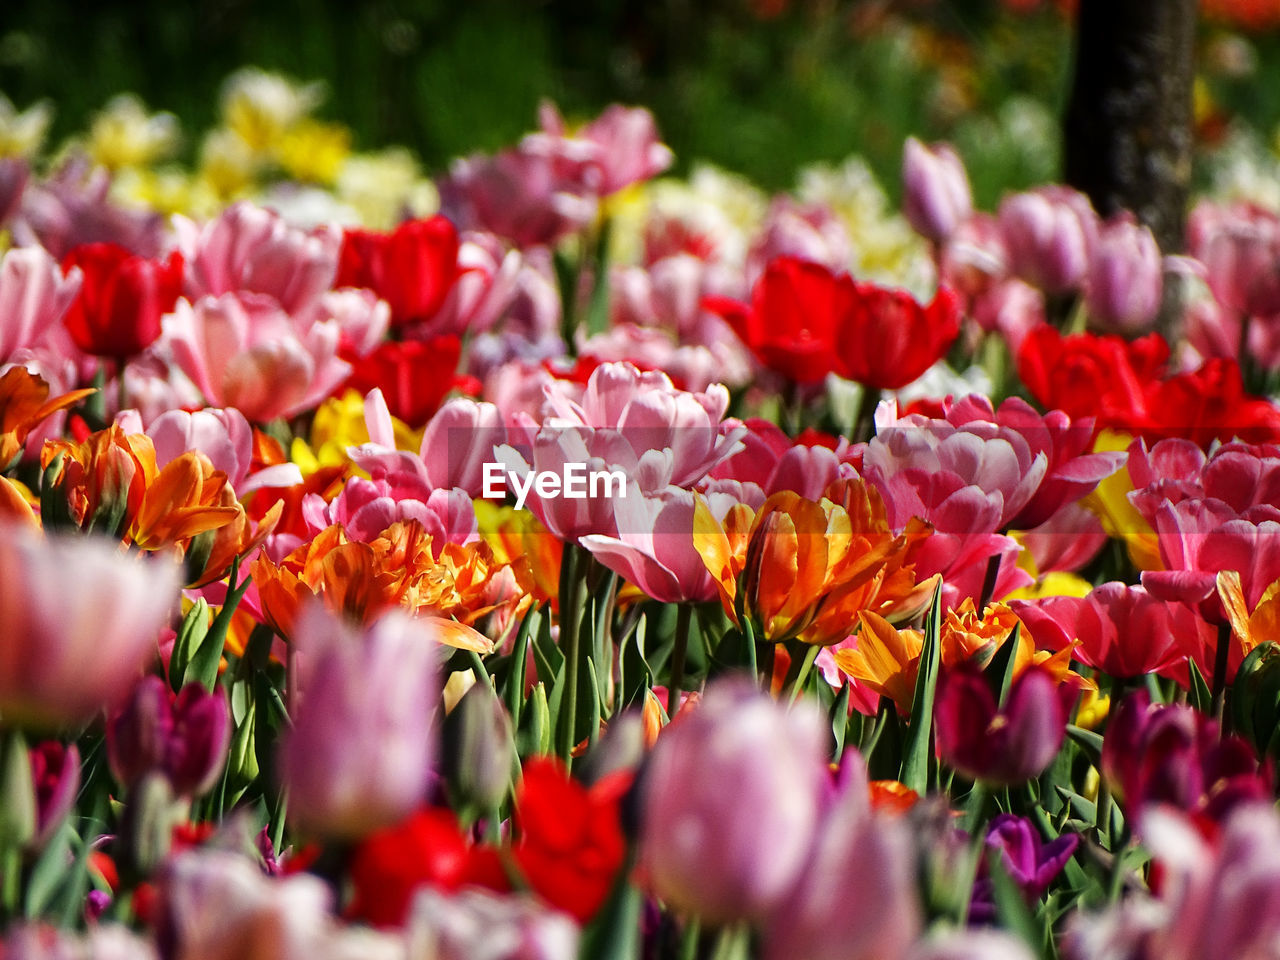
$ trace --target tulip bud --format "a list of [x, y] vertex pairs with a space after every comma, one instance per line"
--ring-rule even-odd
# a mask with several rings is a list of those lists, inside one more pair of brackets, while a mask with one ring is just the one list
[[1004, 236], [1013, 273], [1049, 294], [1064, 294], [1078, 289], [1086, 278], [1091, 251], [1097, 230], [1097, 215], [1083, 195], [1064, 187], [1052, 187], [1006, 197], [999, 208], [999, 223]]
[[36, 831], [33, 846], [38, 849], [45, 845], [73, 808], [80, 783], [80, 754], [75, 744], [65, 745], [57, 741], [46, 741], [31, 749], [30, 756], [36, 806]]
[[1086, 292], [1086, 303], [1090, 319], [1105, 327], [1127, 334], [1142, 332], [1154, 319], [1160, 307], [1163, 284], [1163, 265], [1158, 246], [1149, 228], [1139, 225], [1130, 218], [1120, 218], [1102, 227], [1092, 255]]
[[642, 780], [640, 860], [655, 894], [678, 910], [686, 910], [711, 924], [760, 919], [786, 897], [808, 863], [826, 770], [826, 733], [823, 717], [801, 704], [789, 711], [745, 681], [730, 680], [710, 686], [697, 709], [665, 731], [654, 748]]
[[459, 799], [485, 811], [497, 807], [505, 796], [511, 779], [514, 748], [510, 719], [503, 705], [488, 684], [476, 684], [461, 699], [453, 711], [446, 717], [443, 727], [444, 772], [447, 779]]
[[936, 244], [945, 243], [955, 231], [973, 212], [971, 189], [963, 163], [956, 151], [948, 144], [925, 145], [914, 137], [909, 137], [905, 143], [902, 170], [904, 192], [903, 207], [906, 218], [917, 233]]
[[1271, 316], [1280, 311], [1280, 217], [1260, 207], [1244, 204], [1224, 208], [1202, 203], [1192, 214], [1188, 230], [1191, 250], [1204, 264], [1208, 274], [1208, 283], [1218, 301], [1230, 309], [1254, 316]]
[[1066, 713], [1053, 678], [1041, 667], [1028, 667], [1013, 682], [1005, 704], [999, 708], [986, 678], [976, 665], [965, 661], [942, 675], [935, 703], [937, 750], [944, 761], [965, 776], [994, 785], [1014, 785], [1039, 775], [1054, 759], [1065, 737]]
[[159, 771], [168, 779], [175, 793], [180, 796], [198, 796], [208, 791], [223, 768], [231, 736], [230, 716], [224, 695], [219, 691], [207, 692], [200, 683], [190, 683], [175, 697], [160, 677], [148, 676], [138, 683], [131, 698], [108, 723], [106, 734], [109, 766], [119, 782], [130, 787], [149, 772]]
[[120, 831], [122, 869], [136, 876], [146, 876], [168, 856], [172, 842], [174, 827], [185, 821], [185, 805], [177, 800], [167, 779], [163, 774], [153, 772], [145, 775], [133, 788], [123, 816]]

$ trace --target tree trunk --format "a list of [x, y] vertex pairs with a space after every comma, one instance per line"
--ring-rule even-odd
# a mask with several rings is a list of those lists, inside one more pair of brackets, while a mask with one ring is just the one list
[[[1162, 251], [1170, 254], [1183, 249], [1187, 203], [1192, 169], [1192, 100], [1197, 0], [1079, 0], [1074, 80], [1064, 126], [1065, 181], [1088, 195], [1101, 215], [1108, 216], [1122, 209], [1132, 210], [1152, 231]], [[1167, 298], [1161, 324], [1167, 331], [1177, 308]]]

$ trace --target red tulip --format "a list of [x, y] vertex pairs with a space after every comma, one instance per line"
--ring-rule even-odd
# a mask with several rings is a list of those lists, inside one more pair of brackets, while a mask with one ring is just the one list
[[924, 307], [906, 291], [881, 287], [870, 283], [856, 283], [852, 308], [836, 330], [837, 373], [870, 388], [892, 390], [903, 387], [917, 379], [944, 355], [958, 335], [961, 310], [958, 296], [950, 288], [940, 287], [929, 305]]
[[391, 341], [383, 343], [368, 356], [353, 361], [353, 373], [336, 393], [354, 389], [364, 396], [375, 387], [381, 390], [390, 413], [413, 428], [420, 427], [431, 418], [451, 390], [467, 384], [467, 379], [454, 375], [461, 352], [460, 339], [453, 335], [442, 335], [427, 341]]
[[620, 803], [630, 784], [630, 773], [609, 774], [589, 789], [572, 780], [559, 762], [548, 758], [536, 758], [525, 763], [515, 802], [520, 838], [513, 855], [530, 886], [546, 902], [585, 923], [598, 911], [608, 894], [624, 861], [625, 844], [620, 823]]
[[1140, 432], [1147, 422], [1147, 389], [1161, 374], [1169, 354], [1168, 344], [1156, 333], [1128, 342], [1115, 335], [1080, 334], [1064, 337], [1054, 328], [1046, 325], [1034, 329], [1024, 339], [1017, 357], [1019, 374], [1031, 395], [1043, 408], [1062, 410], [1073, 418], [1096, 417], [1098, 426]]
[[762, 365], [797, 383], [808, 384], [821, 382], [834, 368], [837, 331], [848, 319], [856, 300], [855, 283], [848, 274], [837, 274], [819, 264], [790, 257], [779, 257], [770, 262], [753, 288], [750, 306], [722, 296], [703, 299], [706, 308], [724, 317]]
[[428, 319], [440, 309], [459, 272], [458, 265], [459, 240], [455, 226], [443, 216], [407, 221], [388, 234], [353, 228], [344, 233], [336, 286], [368, 287], [391, 306], [393, 326], [398, 328]]
[[176, 251], [163, 261], [138, 256], [112, 243], [91, 243], [74, 248], [62, 262], [64, 273], [78, 266], [84, 275], [80, 293], [63, 319], [73, 340], [82, 351], [99, 356], [122, 358], [137, 355], [157, 339], [161, 332], [161, 318], [174, 307], [182, 288], [183, 258]]
[[414, 892], [420, 887], [429, 886], [451, 894], [465, 886], [474, 884], [501, 891], [510, 888], [497, 855], [493, 848], [473, 846], [467, 841], [452, 811], [439, 808], [423, 808], [399, 824], [375, 832], [363, 840], [353, 851], [349, 871], [354, 894], [346, 916], [381, 926], [401, 926], [407, 919]]

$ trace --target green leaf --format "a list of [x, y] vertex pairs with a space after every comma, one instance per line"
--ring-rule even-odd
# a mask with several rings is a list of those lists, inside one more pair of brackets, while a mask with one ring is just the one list
[[1021, 891], [1006, 869], [1001, 854], [992, 850], [988, 856], [989, 871], [993, 884], [993, 891], [997, 915], [1003, 928], [1023, 940], [1037, 958], [1045, 956], [1045, 930], [1025, 900]]
[[1013, 682], [1017, 659], [1016, 653], [1020, 640], [1021, 623], [1016, 623], [1007, 640], [996, 651], [986, 669], [987, 676], [1000, 679], [995, 691], [998, 703], [1001, 707], [1006, 703], [1009, 691]]
[[929, 760], [931, 753], [932, 716], [940, 662], [940, 638], [942, 614], [941, 585], [936, 590], [926, 622], [918, 675], [915, 689], [906, 751], [899, 778], [902, 783], [922, 796], [927, 792]]
[[39, 855], [27, 878], [24, 906], [24, 916], [30, 919], [43, 915], [62, 884], [71, 880], [67, 864], [74, 862], [72, 856], [72, 840], [77, 839], [68, 819], [59, 827]]
[[1093, 731], [1069, 724], [1066, 729], [1067, 734], [1086, 754], [1096, 767], [1101, 762], [1103, 739], [1101, 735]]
[[179, 692], [184, 683], [193, 653], [201, 644], [209, 630], [209, 606], [203, 597], [199, 597], [194, 603], [184, 618], [177, 635], [172, 651], [169, 668], [169, 677], [170, 685], [174, 692]]
[[1194, 660], [1189, 658], [1187, 662], [1189, 670], [1191, 687], [1189, 693], [1188, 701], [1194, 708], [1206, 713], [1212, 713], [1212, 694], [1209, 686]]
[[839, 763], [844, 751], [849, 723], [849, 704], [851, 692], [850, 684], [846, 682], [841, 687], [840, 693], [831, 706], [829, 713], [832, 731], [835, 742], [835, 749], [833, 755], [833, 762]]
[[510, 671], [505, 682], [504, 701], [512, 720], [513, 728], [518, 729], [525, 700], [526, 667], [528, 656], [530, 635], [536, 630], [542, 618], [542, 608], [538, 606], [529, 610], [522, 621], [510, 656]]
[[184, 673], [183, 682], [199, 682], [211, 693], [217, 683], [218, 671], [231, 621], [242, 597], [252, 583], [252, 578], [247, 576], [236, 586], [241, 559], [237, 558], [232, 564], [229, 576], [229, 588], [222, 608], [193, 654]]
[[639, 960], [641, 953], [641, 915], [644, 899], [639, 890], [628, 881], [629, 869], [620, 871], [609, 898], [584, 932], [579, 957], [583, 960]]

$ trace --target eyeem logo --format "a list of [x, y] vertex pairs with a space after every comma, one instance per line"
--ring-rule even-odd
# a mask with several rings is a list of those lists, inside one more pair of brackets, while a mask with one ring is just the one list
[[626, 475], [620, 470], [587, 470], [586, 464], [579, 462], [565, 463], [561, 474], [554, 471], [530, 471], [522, 475], [505, 469], [503, 463], [487, 462], [483, 466], [483, 485], [482, 496], [486, 499], [503, 499], [506, 495], [508, 482], [516, 497], [515, 508], [520, 509], [524, 507], [528, 494], [533, 491], [542, 499], [579, 499], [626, 496]]

